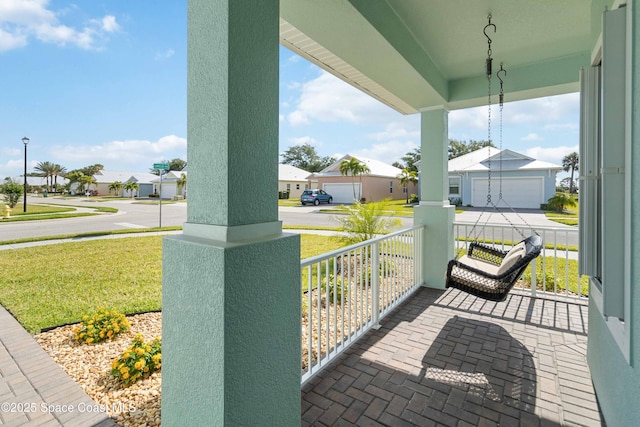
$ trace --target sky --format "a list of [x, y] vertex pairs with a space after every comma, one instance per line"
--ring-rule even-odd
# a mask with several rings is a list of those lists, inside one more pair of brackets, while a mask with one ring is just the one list
[[[146, 172], [154, 163], [179, 157], [187, 160], [186, 73], [186, 1], [159, 2], [150, 0], [0, 0], [0, 178], [22, 175], [24, 168], [24, 147], [21, 138], [29, 137], [27, 171], [31, 173], [38, 162], [51, 161], [71, 170], [98, 163], [113, 171]], [[419, 115], [405, 116], [364, 94], [285, 48], [280, 46], [280, 122], [279, 145], [281, 153], [293, 145], [311, 143], [321, 156], [355, 155], [391, 163], [420, 145]], [[507, 94], [503, 112], [503, 147], [546, 161], [560, 165], [564, 156], [579, 149], [579, 95], [575, 93], [510, 103]], [[449, 112], [449, 138], [459, 140], [483, 140], [487, 138], [487, 107]], [[492, 112], [494, 141], [498, 146], [498, 108], [494, 106]]]

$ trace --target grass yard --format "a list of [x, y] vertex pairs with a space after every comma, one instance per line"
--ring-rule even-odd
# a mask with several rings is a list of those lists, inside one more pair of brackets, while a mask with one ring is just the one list
[[72, 207], [63, 207], [48, 205], [43, 205], [30, 203], [27, 207], [27, 213], [23, 212], [23, 207], [22, 202], [13, 208], [11, 212], [12, 216], [28, 215], [39, 214], [48, 214], [66, 212], [71, 212], [76, 210]]
[[[0, 254], [0, 304], [10, 311], [29, 332], [36, 333], [43, 329], [68, 323], [78, 322], [84, 314], [91, 313], [101, 306], [128, 314], [161, 310], [161, 248], [162, 236], [149, 236], [108, 240], [98, 240], [75, 243], [68, 243], [4, 251]], [[328, 236], [301, 235], [301, 258], [307, 258], [345, 246], [340, 239]]]

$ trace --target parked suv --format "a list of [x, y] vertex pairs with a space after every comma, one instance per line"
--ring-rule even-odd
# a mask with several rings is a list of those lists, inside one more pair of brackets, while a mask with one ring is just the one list
[[331, 195], [322, 190], [315, 189], [313, 190], [304, 190], [301, 196], [301, 204], [305, 205], [308, 203], [312, 203], [317, 206], [322, 202], [327, 202], [325, 203], [331, 204], [333, 200]]

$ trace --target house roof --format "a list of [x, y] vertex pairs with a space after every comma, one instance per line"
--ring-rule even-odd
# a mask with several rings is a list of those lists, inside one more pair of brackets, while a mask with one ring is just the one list
[[360, 156], [352, 156], [348, 154], [339, 159], [331, 165], [319, 172], [315, 174], [314, 178], [325, 176], [332, 176], [341, 175], [340, 170], [340, 165], [343, 160], [348, 160], [354, 157], [369, 168], [370, 172], [368, 175], [373, 176], [395, 178], [401, 173], [401, 169], [377, 160], [365, 158]]
[[[162, 181], [164, 182], [168, 182], [177, 181], [181, 176], [183, 173], [186, 177], [188, 174], [186, 170], [181, 170], [183, 171], [170, 171], [167, 173], [163, 175]], [[161, 178], [157, 175], [153, 175], [154, 178], [153, 178], [151, 182], [155, 183], [159, 183]]]
[[153, 179], [157, 178], [157, 176], [153, 174], [145, 172], [125, 172], [102, 170], [94, 175], [94, 179], [95, 179], [97, 183], [112, 183], [118, 181], [123, 183], [131, 180], [136, 182], [139, 184], [146, 184], [151, 183]]
[[285, 164], [279, 164], [278, 181], [307, 181], [306, 177], [310, 175], [309, 172], [291, 165]]
[[[27, 183], [29, 186], [40, 187], [45, 187], [47, 183], [46, 177], [31, 176], [27, 176]], [[57, 186], [62, 186], [67, 184], [68, 180], [62, 176], [58, 176], [57, 179], [53, 178], [49, 178], [49, 184], [52, 185], [57, 182]], [[11, 180], [15, 183], [22, 185], [24, 182], [24, 176], [11, 177]]]
[[448, 169], [449, 173], [456, 172], [470, 172], [487, 171], [490, 163], [491, 170], [500, 169], [500, 164], [502, 159], [502, 170], [554, 170], [558, 171], [563, 169], [562, 166], [547, 162], [538, 160], [520, 153], [507, 149], [501, 150], [494, 147], [484, 147], [480, 149], [453, 159], [449, 160], [448, 165]]

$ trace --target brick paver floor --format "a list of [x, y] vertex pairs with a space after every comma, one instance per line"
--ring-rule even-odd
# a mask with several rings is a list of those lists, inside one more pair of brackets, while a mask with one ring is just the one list
[[455, 290], [443, 291], [423, 288], [381, 322], [381, 328], [369, 333], [349, 348], [339, 360], [302, 388], [302, 425], [327, 426], [550, 426], [602, 426], [601, 420], [586, 361], [587, 323], [587, 304], [575, 302], [563, 302], [532, 298], [512, 292], [507, 301], [500, 303], [487, 302]]
[[61, 369], [22, 327], [4, 308], [0, 306], [0, 425], [4, 427], [15, 426], [76, 426], [80, 427], [91, 426], [107, 427], [115, 425], [105, 412], [99, 412], [101, 408], [97, 406], [71, 378]]

